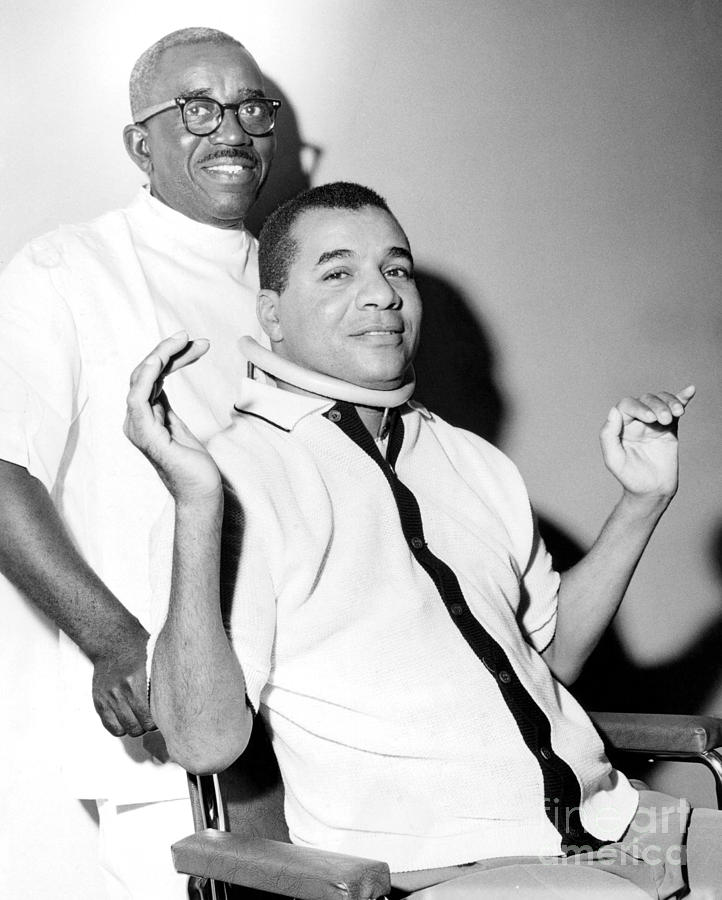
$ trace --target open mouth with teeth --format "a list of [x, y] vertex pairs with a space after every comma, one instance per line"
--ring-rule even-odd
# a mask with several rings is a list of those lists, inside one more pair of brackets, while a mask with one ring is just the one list
[[403, 342], [403, 336], [401, 331], [394, 329], [375, 329], [371, 330], [365, 330], [354, 336], [363, 342], [367, 342], [376, 346], [400, 346]]
[[257, 168], [256, 162], [251, 159], [239, 159], [231, 160], [219, 160], [202, 166], [202, 171], [211, 178], [217, 181], [232, 183], [237, 182], [245, 182], [255, 177]]

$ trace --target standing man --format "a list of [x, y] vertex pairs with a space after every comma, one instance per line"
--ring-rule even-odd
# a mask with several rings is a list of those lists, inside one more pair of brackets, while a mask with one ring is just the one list
[[[65, 780], [74, 797], [97, 801], [107, 896], [115, 898], [186, 897], [185, 879], [173, 873], [167, 846], [186, 829], [189, 816], [184, 771], [173, 764], [159, 765], [159, 734], [142, 737], [154, 729], [145, 690], [146, 628], [151, 593], [148, 531], [163, 505], [165, 493], [149, 465], [128, 444], [121, 431], [128, 372], [154, 338], [182, 329], [209, 335], [214, 345], [208, 365], [196, 377], [178, 379], [178, 400], [197, 434], [207, 437], [227, 424], [243, 366], [235, 337], [247, 331], [259, 333], [254, 311], [258, 282], [256, 240], [244, 229], [244, 220], [268, 174], [275, 148], [274, 125], [279, 101], [266, 97], [260, 69], [245, 48], [229, 35], [207, 28], [190, 28], [167, 35], [140, 56], [129, 79], [133, 123], [124, 129], [125, 148], [149, 181], [126, 209], [110, 212], [86, 225], [64, 227], [31, 242], [12, 260], [0, 279], [0, 389], [0, 572], [60, 628], [59, 659], [26, 677], [53, 680], [56, 664], [66, 708], [62, 709], [63, 735], [52, 737], [54, 753], [61, 753]], [[15, 635], [12, 639], [32, 644], [32, 635]]]

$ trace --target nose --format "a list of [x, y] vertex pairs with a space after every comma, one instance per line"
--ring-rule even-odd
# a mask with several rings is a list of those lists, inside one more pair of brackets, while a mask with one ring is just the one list
[[401, 297], [395, 290], [393, 286], [380, 271], [366, 279], [357, 294], [357, 307], [362, 308], [376, 308], [380, 309], [399, 308], [401, 304]]
[[233, 110], [227, 109], [223, 109], [223, 117], [219, 126], [209, 137], [210, 142], [214, 144], [222, 144], [230, 146], [240, 146], [251, 143], [251, 138], [241, 127], [236, 114]]

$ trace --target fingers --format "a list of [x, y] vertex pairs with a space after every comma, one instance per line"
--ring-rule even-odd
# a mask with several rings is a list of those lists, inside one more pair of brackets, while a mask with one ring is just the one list
[[[131, 376], [131, 386], [126, 399], [127, 407], [127, 422], [138, 427], [144, 425], [149, 428], [153, 422], [153, 413], [150, 404], [156, 401], [160, 393], [158, 389], [163, 367], [163, 361], [160, 355], [151, 354], [134, 370]], [[126, 427], [126, 434], [130, 435]]]
[[134, 737], [138, 737], [146, 732], [147, 729], [144, 726], [138, 719], [130, 707], [124, 705], [116, 714], [123, 729], [121, 735], [128, 735]]
[[154, 380], [160, 377], [165, 377], [181, 368], [190, 365], [206, 353], [210, 345], [207, 339], [201, 338], [194, 340], [189, 339], [187, 332], [181, 331], [161, 341], [139, 364], [133, 371], [130, 378], [131, 391], [141, 381], [145, 386], [151, 374], [155, 374]]
[[603, 457], [607, 466], [612, 469], [623, 461], [624, 452], [622, 448], [620, 440], [624, 427], [624, 418], [622, 413], [617, 406], [611, 408], [599, 435]]
[[127, 413], [123, 431], [137, 447], [143, 449], [156, 421], [153, 406], [160, 401], [167, 412], [168, 406], [163, 395], [163, 381], [166, 376], [194, 362], [207, 352], [210, 345], [206, 339], [190, 340], [186, 331], [180, 331], [159, 343], [132, 372], [130, 379], [130, 387], [127, 397]]
[[112, 734], [117, 737], [128, 735], [136, 737], [155, 729], [155, 725], [148, 707], [145, 697], [140, 697], [131, 691], [128, 695], [117, 692], [108, 694], [100, 700], [96, 700], [95, 707], [105, 728]]
[[694, 385], [690, 385], [680, 391], [676, 395], [677, 399], [686, 407], [688, 403], [694, 396], [696, 392], [696, 388]]
[[104, 727], [114, 736], [119, 737], [126, 733], [123, 725], [121, 725], [114, 711], [108, 707], [101, 707], [96, 704], [96, 710]]
[[[164, 377], [172, 373], [195, 362], [207, 352], [210, 346], [210, 342], [204, 338], [200, 338], [189, 340], [186, 334], [186, 346], [171, 357], [170, 364], [164, 372]], [[180, 332], [180, 334], [185, 334], [185, 332]]]
[[602, 428], [602, 432], [608, 435], [620, 435], [622, 430], [624, 421], [622, 414], [617, 406], [610, 409], [606, 420]]
[[113, 707], [109, 704], [96, 705], [96, 709], [106, 730], [117, 737], [128, 735], [137, 737], [149, 730], [145, 725], [146, 717], [139, 718], [126, 702], [119, 698], [115, 698]]
[[148, 371], [155, 371], [158, 376], [168, 363], [171, 357], [184, 349], [189, 341], [187, 333], [184, 331], [180, 331], [175, 334], [161, 341], [136, 367], [131, 374], [130, 381], [131, 389], [142, 375], [147, 375]]
[[684, 414], [685, 408], [695, 393], [695, 387], [691, 385], [676, 394], [665, 391], [661, 391], [657, 393], [646, 393], [638, 397], [626, 397], [617, 404], [616, 408], [627, 421], [636, 419], [650, 425], [657, 425], [667, 426], [671, 425]]
[[[146, 687], [144, 682], [142, 697], [138, 697], [135, 693], [128, 699], [128, 704], [132, 714], [132, 718], [131, 725], [137, 725], [140, 729], [139, 734], [155, 730], [156, 726], [148, 706], [146, 694]], [[127, 732], [138, 736], [134, 732]]]

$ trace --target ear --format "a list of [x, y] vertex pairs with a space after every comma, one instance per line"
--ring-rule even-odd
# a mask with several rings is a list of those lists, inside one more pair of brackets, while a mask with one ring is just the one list
[[130, 124], [123, 129], [123, 138], [125, 147], [128, 154], [135, 164], [146, 174], [150, 174], [152, 167], [151, 155], [149, 146], [147, 129], [144, 125]]
[[270, 339], [272, 343], [277, 343], [283, 340], [283, 336], [280, 315], [280, 296], [278, 292], [268, 289], [263, 289], [259, 291], [257, 298], [257, 317], [264, 331]]

